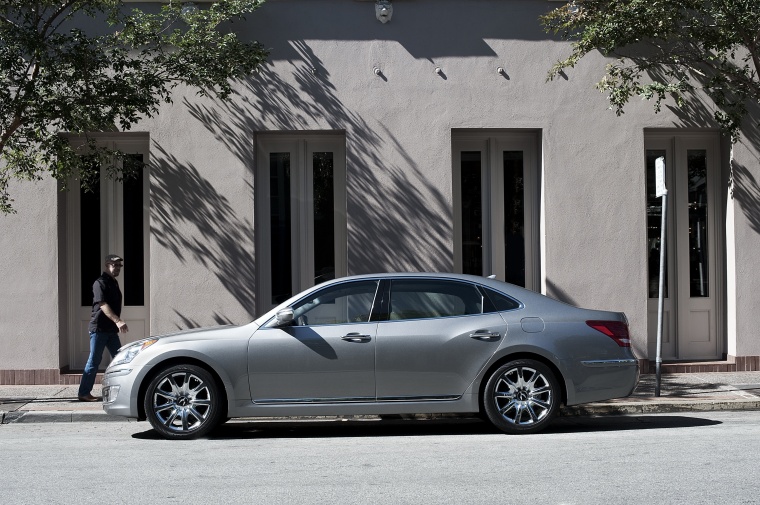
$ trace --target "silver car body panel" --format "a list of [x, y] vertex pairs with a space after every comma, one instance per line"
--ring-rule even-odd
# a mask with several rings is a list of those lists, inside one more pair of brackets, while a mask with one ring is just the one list
[[507, 324], [497, 312], [477, 315], [431, 319], [388, 321], [379, 323], [377, 335], [376, 366], [377, 401], [394, 401], [405, 399], [412, 401], [425, 397], [458, 398], [465, 393], [477, 375], [489, 361], [507, 334]]
[[[249, 382], [251, 398], [255, 403], [317, 402], [344, 401], [375, 401], [375, 338], [377, 322], [340, 325], [306, 326], [294, 326], [283, 328], [262, 328], [250, 339], [248, 350]], [[352, 333], [356, 340], [350, 340]]]
[[[623, 313], [576, 308], [522, 288], [491, 279], [467, 275], [422, 273], [355, 276], [327, 282], [299, 294], [246, 325], [194, 330], [163, 336], [156, 343], [137, 355], [131, 363], [107, 368], [103, 387], [120, 387], [115, 400], [103, 405], [107, 413], [135, 418], [141, 417], [140, 394], [156, 369], [168, 363], [195, 362], [217, 374], [226, 396], [228, 417], [478, 412], [482, 386], [492, 370], [506, 360], [522, 357], [540, 359], [555, 368], [569, 405], [628, 396], [638, 381], [638, 363], [631, 351], [584, 323], [588, 320], [609, 320], [627, 322]], [[521, 303], [515, 310], [456, 317], [280, 328], [267, 327], [277, 312], [327, 285], [367, 279], [447, 279], [484, 286], [508, 295]]]

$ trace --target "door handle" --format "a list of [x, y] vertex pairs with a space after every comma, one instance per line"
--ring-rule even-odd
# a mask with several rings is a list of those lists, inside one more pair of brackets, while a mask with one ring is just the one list
[[486, 341], [497, 340], [502, 336], [497, 332], [491, 332], [484, 330], [479, 330], [470, 334], [470, 337], [474, 339]]
[[371, 336], [369, 335], [357, 333], [350, 333], [341, 337], [341, 339], [345, 341], [354, 342], [367, 342], [371, 340]]

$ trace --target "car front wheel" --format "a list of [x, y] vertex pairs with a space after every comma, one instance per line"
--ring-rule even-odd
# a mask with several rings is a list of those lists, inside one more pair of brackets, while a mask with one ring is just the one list
[[203, 368], [192, 365], [175, 365], [160, 371], [149, 384], [144, 401], [146, 416], [153, 428], [163, 437], [169, 439], [189, 439], [203, 436], [219, 424], [221, 414], [219, 389], [213, 377]]
[[492, 424], [505, 433], [514, 434], [524, 434], [538, 432], [547, 426], [558, 410], [561, 396], [557, 380], [549, 367], [537, 361], [525, 359], [509, 362], [497, 369], [489, 378], [485, 388], [484, 405], [486, 414]]

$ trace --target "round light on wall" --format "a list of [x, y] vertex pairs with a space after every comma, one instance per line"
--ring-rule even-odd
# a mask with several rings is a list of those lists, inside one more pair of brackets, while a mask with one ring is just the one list
[[392, 17], [393, 12], [393, 8], [390, 0], [376, 0], [375, 6], [376, 18], [384, 24], [390, 21]]

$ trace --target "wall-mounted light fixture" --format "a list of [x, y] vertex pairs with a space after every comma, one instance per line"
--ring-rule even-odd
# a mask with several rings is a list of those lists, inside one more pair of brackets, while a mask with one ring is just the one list
[[393, 8], [390, 0], [376, 0], [375, 6], [376, 18], [384, 24], [390, 21], [392, 17], [393, 12]]

